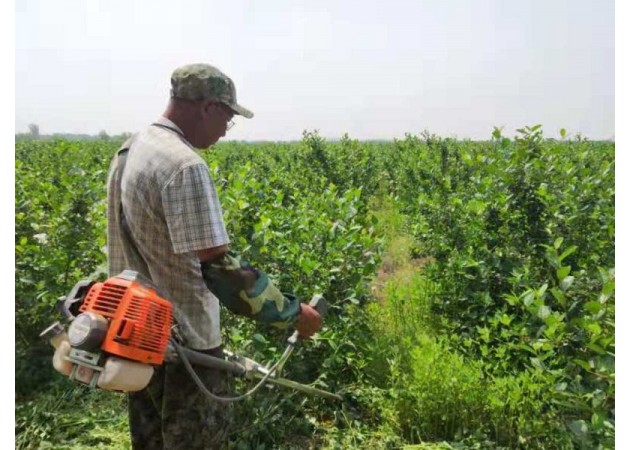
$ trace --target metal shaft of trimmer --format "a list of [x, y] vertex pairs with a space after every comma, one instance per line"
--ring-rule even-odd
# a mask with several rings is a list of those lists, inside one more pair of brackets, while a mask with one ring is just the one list
[[[288, 338], [288, 345], [281, 358], [276, 365], [275, 369], [266, 367], [248, 358], [234, 354], [226, 350], [224, 352], [228, 359], [219, 358], [189, 349], [181, 347], [178, 351], [183, 352], [183, 356], [193, 364], [212, 368], [230, 372], [237, 376], [260, 379], [265, 378], [267, 382], [301, 391], [307, 393], [341, 401], [343, 400], [340, 395], [329, 392], [310, 386], [298, 383], [294, 381], [279, 377], [280, 370], [284, 365], [292, 352], [299, 339], [299, 334], [297, 330]], [[309, 304], [323, 316], [326, 311], [326, 305], [322, 295], [314, 295]], [[273, 369], [273, 373], [269, 372]]]

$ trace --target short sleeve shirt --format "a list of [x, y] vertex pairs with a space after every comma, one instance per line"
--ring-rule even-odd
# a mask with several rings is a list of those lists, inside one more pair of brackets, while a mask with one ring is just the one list
[[[208, 290], [202, 276], [197, 251], [228, 244], [229, 240], [223, 220], [221, 205], [206, 163], [184, 137], [180, 129], [166, 118], [160, 118], [156, 123], [137, 135], [128, 153], [119, 191], [117, 184], [117, 158], [112, 162], [108, 179], [108, 261], [110, 277], [128, 269], [138, 271], [153, 281], [164, 297], [172, 302], [175, 319], [188, 346], [197, 349], [217, 348], [221, 343], [218, 299]], [[129, 234], [125, 234], [113, 211], [117, 202], [121, 203]]]

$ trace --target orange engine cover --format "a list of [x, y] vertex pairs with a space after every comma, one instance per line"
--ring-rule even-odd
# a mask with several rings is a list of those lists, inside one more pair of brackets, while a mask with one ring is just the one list
[[136, 272], [130, 271], [125, 271], [116, 277], [111, 278], [101, 283], [96, 283], [91, 287], [86, 295], [80, 308], [80, 312], [93, 312], [101, 315], [109, 320], [109, 327], [105, 338], [101, 346], [103, 351], [132, 360], [150, 364], [158, 365], [162, 363], [166, 352], [172, 323], [172, 307], [171, 303], [158, 295], [157, 290], [151, 283]]

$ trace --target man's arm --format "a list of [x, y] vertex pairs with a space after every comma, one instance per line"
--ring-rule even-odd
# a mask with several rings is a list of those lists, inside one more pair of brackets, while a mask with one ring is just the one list
[[242, 315], [270, 324], [279, 328], [284, 328], [291, 324], [298, 331], [300, 336], [306, 338], [310, 336], [321, 328], [321, 318], [318, 312], [307, 304], [301, 303], [295, 296], [282, 294], [265, 273], [242, 261], [238, 255], [230, 251], [227, 245], [197, 251], [201, 264], [202, 275], [207, 286], [229, 310], [237, 314]]
[[[202, 274], [206, 285], [219, 299], [224, 305], [237, 314], [245, 315], [281, 328], [293, 325], [303, 337], [308, 337], [321, 327], [321, 319], [315, 310], [311, 310], [302, 304], [293, 296], [283, 296], [271, 282], [265, 273], [241, 262], [239, 257], [229, 252], [227, 231], [222, 220], [222, 212], [217, 193], [205, 163], [201, 162], [187, 166], [178, 172], [161, 191], [162, 203], [174, 253], [195, 252], [201, 263]], [[223, 243], [218, 245], [212, 243]]]
[[205, 249], [197, 252], [198, 257], [201, 263], [206, 261], [220, 257], [229, 252], [229, 245], [221, 245], [221, 246]]

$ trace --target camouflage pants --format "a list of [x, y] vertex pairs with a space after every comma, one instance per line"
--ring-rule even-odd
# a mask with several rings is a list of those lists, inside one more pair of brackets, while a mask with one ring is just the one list
[[[193, 450], [220, 449], [226, 447], [232, 416], [232, 405], [214, 401], [203, 394], [193, 380], [182, 363], [165, 363], [156, 370], [150, 383], [144, 390], [129, 394], [129, 417], [132, 445], [134, 449], [151, 450], [158, 449], [175, 450], [180, 449]], [[210, 391], [221, 396], [230, 395], [231, 375], [226, 372], [197, 366], [193, 366], [199, 377]], [[222, 348], [204, 351], [213, 356], [222, 356]]]

